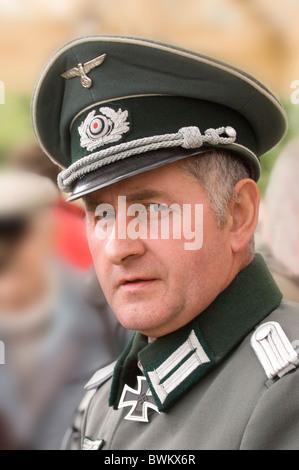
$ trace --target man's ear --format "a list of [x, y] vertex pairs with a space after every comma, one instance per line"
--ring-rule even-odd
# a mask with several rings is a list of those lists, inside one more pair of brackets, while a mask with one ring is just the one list
[[229, 207], [229, 224], [231, 247], [233, 252], [238, 253], [245, 249], [248, 245], [255, 231], [258, 222], [258, 218], [260, 198], [260, 193], [257, 184], [251, 179], [243, 179], [237, 183], [234, 189], [235, 191], [235, 197]]

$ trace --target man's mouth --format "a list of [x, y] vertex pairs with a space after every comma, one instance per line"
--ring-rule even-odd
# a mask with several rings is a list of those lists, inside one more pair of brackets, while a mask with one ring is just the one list
[[128, 290], [133, 290], [142, 289], [150, 286], [154, 284], [157, 280], [158, 279], [153, 278], [149, 278], [135, 277], [137, 278], [132, 278], [124, 279], [119, 282], [119, 287]]

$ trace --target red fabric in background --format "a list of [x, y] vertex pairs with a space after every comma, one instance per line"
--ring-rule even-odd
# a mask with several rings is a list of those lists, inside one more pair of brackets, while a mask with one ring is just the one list
[[90, 268], [93, 263], [88, 244], [86, 234], [86, 230], [84, 216], [85, 216], [84, 211], [74, 204], [67, 203], [62, 199], [60, 199], [58, 204], [54, 209], [54, 216], [57, 226], [57, 233], [56, 242], [54, 248], [56, 254], [65, 261], [74, 267], [86, 270]]

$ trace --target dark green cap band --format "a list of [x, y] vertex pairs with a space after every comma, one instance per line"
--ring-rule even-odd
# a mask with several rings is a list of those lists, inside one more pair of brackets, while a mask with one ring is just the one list
[[[117, 142], [117, 144], [128, 142], [147, 137], [176, 133], [182, 128], [190, 126], [198, 126], [203, 135], [207, 129], [225, 126], [233, 127], [237, 133], [236, 143], [256, 153], [257, 147], [255, 136], [250, 124], [244, 117], [234, 110], [218, 104], [184, 97], [166, 96], [140, 96], [108, 102], [98, 104], [89, 108], [78, 116], [72, 124], [71, 139], [71, 149], [72, 163], [95, 152], [86, 150], [80, 143], [81, 137], [78, 130], [91, 113], [96, 117], [102, 114], [99, 110], [108, 108], [116, 111], [128, 112], [129, 130], [123, 134]], [[97, 151], [117, 145], [115, 142], [104, 142], [96, 148]]]

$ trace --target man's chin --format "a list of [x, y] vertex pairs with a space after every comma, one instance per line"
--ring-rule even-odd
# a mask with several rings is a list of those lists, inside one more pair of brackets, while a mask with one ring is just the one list
[[159, 335], [159, 331], [163, 330], [164, 322], [161, 326], [161, 318], [163, 317], [162, 313], [158, 314], [156, 308], [150, 309], [147, 307], [140, 305], [136, 308], [136, 304], [133, 309], [129, 306], [126, 310], [125, 308], [115, 310], [117, 318], [122, 325], [129, 330], [138, 331], [146, 336]]
[[161, 323], [161, 318], [162, 320], [164, 314], [158, 315], [156, 310], [154, 313], [154, 315], [151, 319], [151, 313], [145, 313], [142, 319], [140, 317], [140, 309], [138, 315], [132, 315], [132, 311], [126, 315], [126, 312], [122, 311], [121, 315], [117, 315], [118, 320], [123, 326], [129, 330], [138, 331], [145, 336], [147, 336], [152, 339], [156, 339], [160, 337], [164, 336], [176, 330], [176, 325], [174, 321], [167, 319]]

